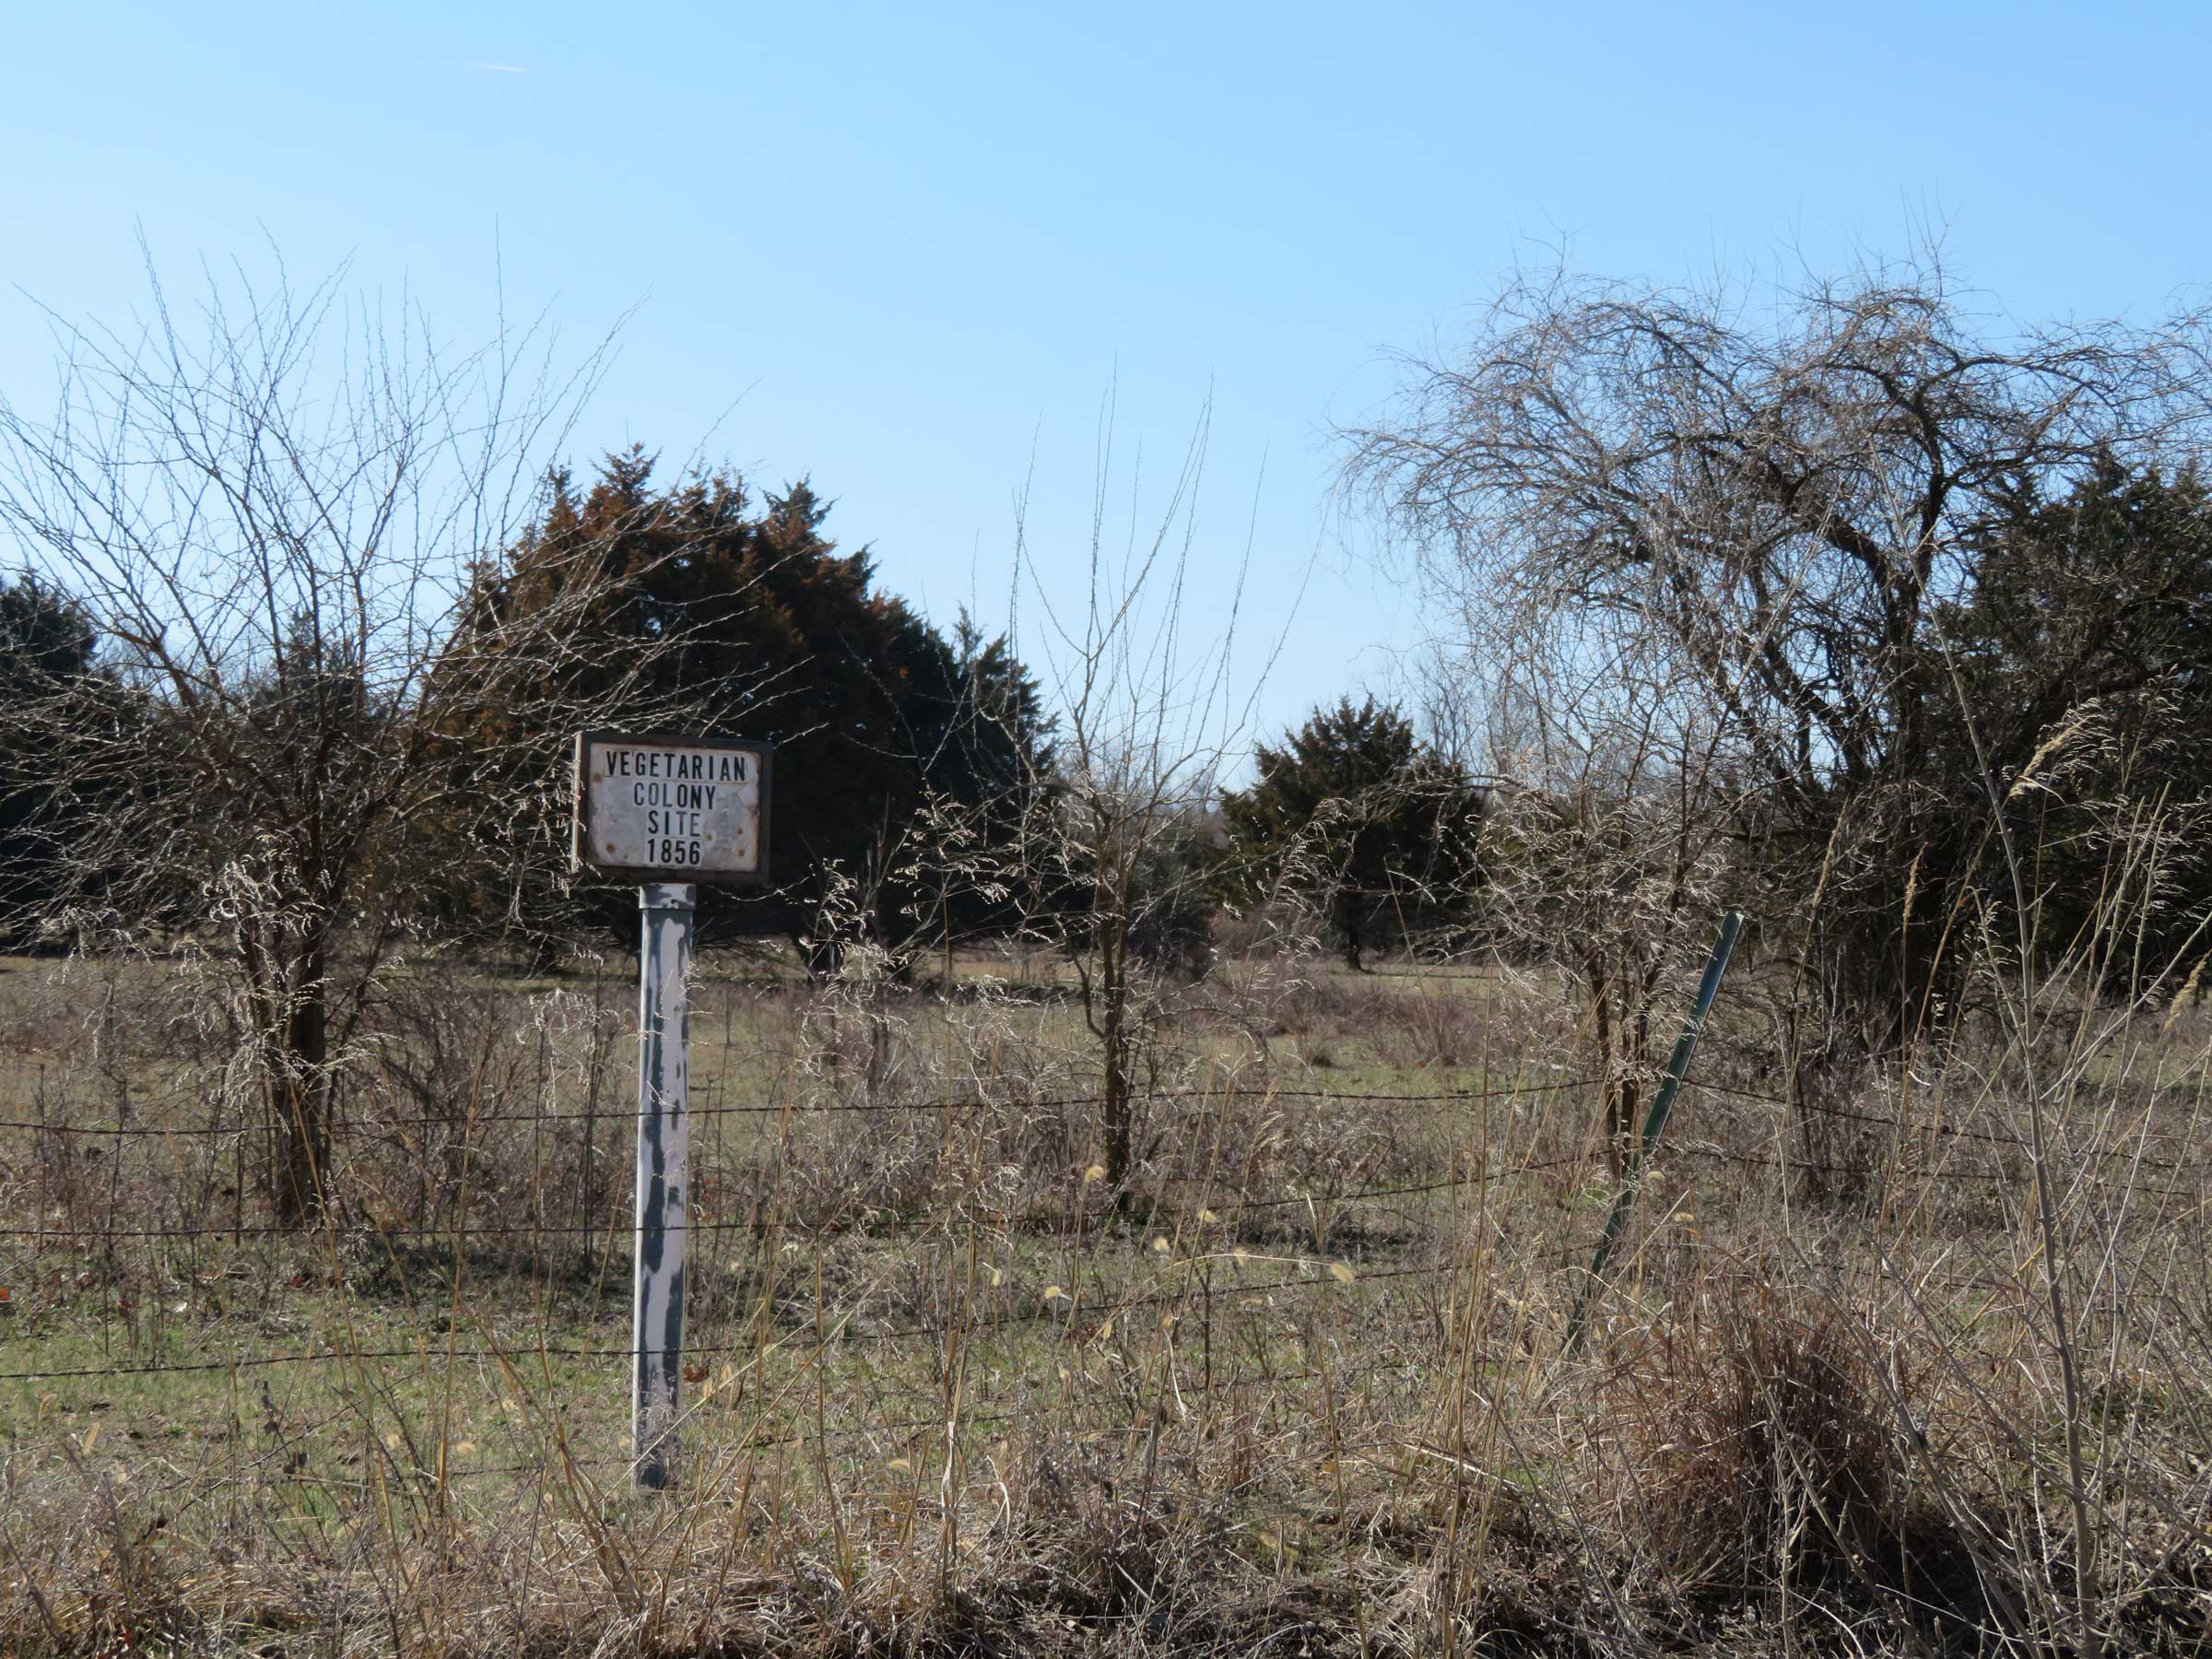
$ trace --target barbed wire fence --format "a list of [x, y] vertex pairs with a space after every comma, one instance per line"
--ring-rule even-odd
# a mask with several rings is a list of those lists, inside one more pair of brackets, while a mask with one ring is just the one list
[[[727, 1072], [705, 1083], [690, 1116], [706, 1129], [688, 1226], [700, 1280], [737, 1282], [736, 1293], [698, 1290], [698, 1339], [686, 1346], [694, 1418], [731, 1385], [715, 1370], [735, 1361], [815, 1378], [864, 1350], [898, 1349], [911, 1379], [957, 1344], [1013, 1342], [1018, 1366], [1064, 1376], [1055, 1356], [1142, 1315], [1155, 1325], [1204, 1324], [1205, 1394], [1298, 1381], [1299, 1368], [1211, 1373], [1214, 1335], [1295, 1299], [1359, 1300], [1382, 1311], [1358, 1327], [1371, 1343], [1413, 1292], [1445, 1296], [1485, 1252], [1484, 1270], [1566, 1286], [1584, 1268], [1588, 1211], [1531, 1239], [1468, 1240], [1467, 1215], [1524, 1182], [1573, 1194], [1603, 1186], [1603, 1157], [1586, 1133], [1594, 1077], [1552, 1073], [1408, 1091], [1316, 1085], [1315, 1074], [1152, 1088], [1146, 1108], [1183, 1112], [1178, 1127], [1298, 1108], [1418, 1124], [1443, 1147], [1421, 1178], [1376, 1179], [1355, 1160], [1318, 1178], [1274, 1172], [1278, 1191], [1230, 1169], [1163, 1166], [1133, 1210], [1095, 1189], [1096, 1169], [1070, 1160], [1043, 1194], [990, 1178], [949, 1186], [936, 1169], [904, 1203], [865, 1191], [792, 1191], [787, 1180], [805, 1153], [876, 1122], [948, 1137], [994, 1112], [1054, 1121], [1098, 1106], [1099, 1093], [983, 1088], [917, 1098], [809, 1098], [786, 1077], [774, 1100], [736, 1099]], [[338, 1124], [338, 1145], [451, 1179], [417, 1187], [412, 1215], [383, 1208], [379, 1182], [308, 1231], [250, 1220], [237, 1182], [212, 1190], [230, 1214], [145, 1218], [136, 1197], [160, 1186], [156, 1160], [192, 1176], [170, 1186], [210, 1196], [209, 1171], [240, 1171], [250, 1123], [190, 1120], [117, 1088], [112, 1036], [98, 1069], [112, 1081], [68, 1096], [41, 1078], [33, 1112], [0, 1118], [11, 1190], [30, 1200], [0, 1226], [0, 1285], [10, 1288], [0, 1383], [28, 1394], [71, 1381], [220, 1376], [229, 1395], [256, 1373], [382, 1365], [504, 1374], [533, 1367], [559, 1408], [596, 1391], [612, 1416], [631, 1347], [606, 1331], [620, 1302], [631, 1231], [618, 1182], [598, 1179], [591, 1161], [623, 1164], [635, 1116], [598, 1070], [619, 1067], [604, 987], [594, 983], [584, 1103], [563, 1103], [541, 1005], [505, 1059], [519, 1074], [445, 1112], [355, 1106]], [[1716, 1182], [1739, 1205], [1757, 1182], [1782, 1194], [1819, 1180], [1878, 1205], [1885, 1187], [1935, 1182], [1958, 1190], [2018, 1190], [2025, 1143], [1985, 1113], [1871, 1110], [1693, 1077], [1620, 1272], [1630, 1280], [1730, 1249], [1683, 1216]], [[2192, 1131], [2147, 1122], [2075, 1147], [2070, 1180], [2076, 1203], [2132, 1202], [2192, 1214], [2212, 1195], [2212, 1158], [2178, 1157]], [[1004, 1257], [957, 1298], [905, 1263], [853, 1266], [844, 1289], [806, 1279], [831, 1243], [946, 1249], [983, 1238]], [[744, 1430], [710, 1441], [725, 1451], [944, 1433], [947, 1419], [869, 1412], [857, 1421], [793, 1430], [766, 1406]], [[88, 1292], [99, 1298], [100, 1358], [27, 1352], [43, 1304]], [[539, 1316], [524, 1328], [465, 1305], [471, 1264], [479, 1276], [531, 1285]], [[525, 1459], [436, 1458], [439, 1481], [549, 1469], [551, 1450]], [[1418, 1394], [1420, 1353], [1334, 1367], [1339, 1383], [1391, 1376]], [[1808, 1112], [1857, 1136], [1845, 1158], [1807, 1159], [1799, 1128]], [[561, 1466], [618, 1470], [626, 1461], [612, 1442], [559, 1447]], [[2019, 1289], [2018, 1268], [1935, 1275], [1946, 1288]], [[278, 1288], [308, 1293], [325, 1323], [268, 1314], [272, 1274]], [[595, 1288], [592, 1311], [544, 1317], [547, 1286]], [[1028, 1394], [1011, 1414], [981, 1406], [952, 1419], [969, 1430], [1047, 1410]], [[495, 1161], [513, 1190], [472, 1197], [471, 1167]], [[261, 1308], [247, 1313], [225, 1288], [258, 1274]], [[379, 1342], [342, 1316], [356, 1301], [372, 1308]], [[182, 1288], [163, 1322], [144, 1312]]]
[[[1857, 1356], [1854, 1388], [1894, 1376], [1899, 1445], [1923, 1430], [1946, 1458], [1972, 1410], [2048, 1484], [2065, 1474], [2031, 1439], [2049, 1267], [2023, 1218], [2053, 1182], [2082, 1331], [2134, 1357], [2112, 1398], [2166, 1398], [2153, 1350], [2206, 1351], [2212, 1321], [2164, 1256], [2212, 1219], [2204, 1054], [2193, 1039], [2075, 1079], [2039, 1162], [2009, 1080], [1972, 1049], [1840, 1078], [1762, 1044], [1754, 1010], [1700, 1049], [1602, 1280], [1591, 1255], [1621, 1180], [1602, 1126], [1612, 1079], [1588, 1070], [1574, 1030], [1475, 977], [1442, 977], [1403, 1009], [1372, 980], [1337, 980], [1334, 1010], [1222, 998], [1194, 1015], [1140, 1076], [1135, 1173], [1117, 1192], [1093, 1157], [1102, 1100], [1070, 1011], [1046, 999], [743, 981], [710, 971], [695, 982], [687, 1324], [672, 1498], [637, 1494], [630, 1425], [633, 1096], [629, 988], [612, 968], [544, 985], [449, 966], [406, 983], [343, 1062], [328, 1204], [312, 1228], [282, 1228], [251, 1177], [265, 1157], [252, 1096], [230, 1086], [218, 1032], [194, 1050], [158, 1005], [84, 962], [55, 971], [48, 1005], [0, 1015], [0, 1043], [27, 1061], [0, 1105], [0, 1475], [30, 1513], [108, 1529], [100, 1549], [41, 1538], [24, 1583], [78, 1587], [53, 1628], [147, 1630], [148, 1612], [100, 1601], [127, 1553], [161, 1537], [182, 1574], [241, 1554], [350, 1596], [378, 1573], [453, 1572], [453, 1606], [480, 1602], [511, 1547], [600, 1568], [607, 1606], [633, 1608], [627, 1574], [707, 1600], [738, 1539], [764, 1573], [904, 1571], [919, 1533], [995, 1538], [1140, 1536], [1202, 1512], [1281, 1564], [1354, 1511], [1422, 1528], [1475, 1491], [1575, 1533], [1601, 1493], [1639, 1489], [1725, 1391], [1728, 1321], [1750, 1319]], [[2178, 1503], [2191, 1477], [2134, 1406], [2128, 1489]], [[2160, 1558], [2115, 1532], [2132, 1584], [2156, 1589]], [[1559, 1488], [1498, 1482], [1500, 1465], [1558, 1471]], [[1593, 1342], [1569, 1351], [1570, 1308], [1588, 1297]]]

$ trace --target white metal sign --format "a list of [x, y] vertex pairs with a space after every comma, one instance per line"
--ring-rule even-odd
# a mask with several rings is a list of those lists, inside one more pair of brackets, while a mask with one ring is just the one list
[[587, 732], [577, 735], [575, 750], [577, 801], [574, 851], [578, 862], [612, 874], [653, 880], [747, 882], [766, 880], [769, 745], [696, 736], [642, 735]]

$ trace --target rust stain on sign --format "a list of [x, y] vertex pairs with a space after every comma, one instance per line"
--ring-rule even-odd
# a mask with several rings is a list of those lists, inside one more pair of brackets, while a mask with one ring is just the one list
[[753, 882], [765, 880], [771, 747], [763, 743], [693, 735], [583, 733], [575, 739], [576, 861], [609, 874], [699, 881]]

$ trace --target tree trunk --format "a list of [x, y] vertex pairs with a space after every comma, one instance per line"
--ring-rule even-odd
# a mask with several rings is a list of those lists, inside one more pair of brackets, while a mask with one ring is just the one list
[[1611, 998], [1611, 975], [1603, 954], [1594, 950], [1584, 953], [1583, 974], [1594, 1018], [1593, 1041], [1601, 1093], [1601, 1122], [1609, 1164], [1616, 1177], [1625, 1171], [1626, 1125], [1634, 1108], [1630, 1083], [1617, 1048]]
[[1132, 1206], [1129, 1182], [1133, 1129], [1127, 1027], [1126, 941], [1109, 928], [1100, 941], [1099, 1029], [1103, 1065], [1103, 1125], [1107, 1182], [1113, 1194], [1115, 1209], [1125, 1212]]
[[[1650, 986], [1646, 986], [1640, 994], [1632, 1019], [1624, 1006], [1622, 1012], [1619, 1155], [1623, 1171], [1637, 1155], [1641, 1143], [1643, 1099], [1637, 1070], [1650, 1053]], [[1622, 988], [1625, 996], [1632, 988], [1624, 972]]]
[[279, 1225], [297, 1228], [319, 1220], [329, 1199], [329, 1126], [328, 1023], [324, 943], [320, 937], [299, 940], [288, 954], [272, 948], [272, 942], [250, 927], [240, 934], [247, 967], [258, 1065], [273, 1136], [266, 1179]]
[[1363, 944], [1359, 897], [1340, 887], [1333, 898], [1331, 914], [1343, 940], [1343, 959], [1350, 971], [1357, 972], [1363, 971]]

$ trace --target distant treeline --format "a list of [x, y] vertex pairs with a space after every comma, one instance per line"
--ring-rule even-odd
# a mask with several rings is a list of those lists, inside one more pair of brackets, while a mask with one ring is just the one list
[[[829, 505], [804, 481], [757, 501], [739, 478], [717, 472], [655, 488], [653, 458], [636, 447], [604, 460], [587, 488], [556, 474], [543, 515], [505, 558], [478, 571], [446, 645], [425, 663], [426, 700], [441, 677], [487, 677], [495, 692], [466, 699], [467, 720], [444, 718], [424, 754], [387, 761], [450, 772], [447, 797], [375, 851], [375, 910], [419, 936], [513, 947], [549, 962], [573, 945], [629, 941], [636, 927], [634, 894], [544, 855], [565, 840], [565, 729], [526, 729], [526, 713], [588, 704], [657, 725], [677, 710], [696, 729], [773, 740], [778, 753], [767, 891], [703, 895], [707, 938], [782, 937], [825, 961], [842, 927], [904, 950], [994, 936], [1037, 924], [1040, 909], [1083, 902], [1064, 851], [1021, 886], [1014, 875], [1057, 790], [1053, 722], [1030, 669], [962, 614], [947, 633], [880, 588], [868, 550], [842, 554], [823, 531]], [[1279, 747], [1261, 747], [1255, 783], [1191, 810], [1159, 837], [1151, 884], [1170, 899], [1136, 935], [1137, 948], [1161, 964], [1202, 968], [1215, 912], [1300, 888], [1313, 900], [1317, 923], [1352, 963], [1469, 916], [1481, 793], [1421, 742], [1401, 711], [1370, 700], [1320, 711]], [[0, 835], [11, 944], [21, 949], [72, 942], [56, 922], [96, 900], [103, 882], [74, 853], [118, 779], [58, 763], [67, 719], [9, 730]], [[0, 685], [13, 704], [129, 710], [150, 728], [207, 718], [156, 686], [134, 685], [102, 647], [90, 608], [64, 590], [26, 576], [0, 589]], [[563, 618], [562, 697], [498, 695], [505, 680], [548, 672], [531, 616]], [[239, 710], [267, 731], [284, 664], [271, 662], [265, 700]], [[358, 686], [359, 741], [374, 743], [371, 692]], [[140, 814], [159, 776], [128, 785]], [[946, 861], [973, 865], [965, 879], [946, 879]], [[531, 645], [502, 662], [504, 641]], [[823, 915], [835, 891], [842, 922]], [[359, 677], [342, 657], [332, 675]]]

